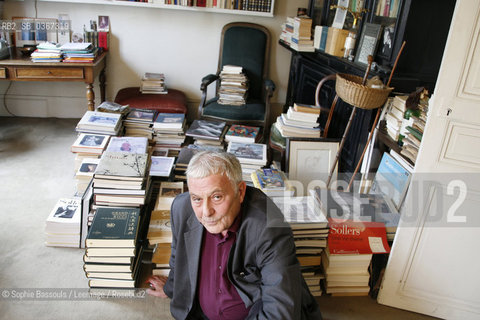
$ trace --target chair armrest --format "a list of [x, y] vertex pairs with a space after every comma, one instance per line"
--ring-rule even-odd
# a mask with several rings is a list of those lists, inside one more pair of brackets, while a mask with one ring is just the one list
[[275, 91], [276, 87], [274, 83], [271, 79], [265, 79], [264, 82], [267, 97], [271, 97], [272, 96], [274, 91]]
[[219, 76], [214, 74], [210, 74], [202, 78], [201, 87], [200, 89], [203, 91], [207, 89], [205, 88], [210, 84], [215, 81], [219, 78]]

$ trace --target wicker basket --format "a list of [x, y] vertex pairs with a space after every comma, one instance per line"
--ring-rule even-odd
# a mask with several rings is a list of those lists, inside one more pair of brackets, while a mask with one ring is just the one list
[[390, 87], [382, 89], [374, 88], [370, 88], [361, 84], [363, 79], [360, 77], [348, 74], [337, 74], [336, 81], [336, 93], [342, 100], [351, 105], [363, 109], [375, 109], [384, 105], [390, 93], [394, 89]]

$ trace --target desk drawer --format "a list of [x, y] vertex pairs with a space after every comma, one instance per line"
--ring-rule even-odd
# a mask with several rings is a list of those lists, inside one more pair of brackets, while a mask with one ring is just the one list
[[16, 78], [21, 79], [35, 78], [44, 79], [84, 79], [84, 73], [83, 68], [59, 68], [39, 67], [37, 68], [16, 68]]

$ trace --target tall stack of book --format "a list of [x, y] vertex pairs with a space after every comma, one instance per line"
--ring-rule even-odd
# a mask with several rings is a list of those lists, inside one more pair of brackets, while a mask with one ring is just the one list
[[143, 76], [141, 80], [141, 82], [140, 91], [145, 94], [166, 94], [168, 93], [167, 89], [165, 85], [165, 77], [163, 73], [156, 73], [146, 72]]
[[84, 259], [84, 270], [88, 279], [88, 284], [90, 288], [136, 288], [138, 277], [141, 265], [141, 260], [143, 252], [143, 247], [140, 243], [139, 238], [139, 232], [142, 219], [139, 208], [105, 208], [98, 208], [93, 221], [86, 240]]
[[32, 62], [60, 62], [62, 59], [62, 53], [60, 47], [60, 45], [51, 43], [49, 42], [43, 42], [38, 45], [36, 50], [31, 54], [31, 58]]
[[185, 133], [186, 119], [185, 114], [181, 113], [158, 113], [153, 123], [153, 128], [154, 134], [153, 139], [155, 143], [154, 147], [154, 151], [165, 148], [168, 149], [173, 149], [180, 150], [181, 147], [185, 140]]
[[272, 200], [277, 205], [284, 215], [286, 220], [291, 226], [295, 242], [297, 258], [300, 264], [303, 275], [312, 293], [317, 296], [323, 294], [319, 283], [324, 276], [320, 266], [322, 259], [321, 254], [326, 246], [328, 234], [328, 222], [326, 217], [316, 203], [314, 197], [273, 197]]
[[[135, 141], [129, 139], [122, 143], [123, 139], [118, 139], [118, 143], [113, 144], [116, 146], [120, 145], [119, 149], [130, 149], [130, 151], [117, 151], [118, 147], [112, 148], [113, 151], [106, 150], [103, 154], [97, 167], [93, 179], [94, 191], [94, 201], [96, 206], [119, 206], [138, 207], [144, 204], [150, 179], [147, 176], [147, 165], [149, 160], [149, 156], [146, 152], [146, 146], [141, 150], [141, 145], [132, 143]], [[126, 144], [130, 145], [127, 148]]]
[[321, 134], [321, 130], [318, 122], [318, 118], [320, 113], [320, 108], [313, 106], [303, 105], [295, 103], [293, 107], [289, 107], [288, 111], [277, 118], [275, 125], [276, 127], [283, 137], [311, 137], [318, 138]]
[[406, 116], [410, 121], [406, 127], [406, 132], [405, 136], [402, 140], [402, 147], [401, 154], [408, 158], [411, 162], [415, 164], [421, 142], [427, 119], [428, 105], [429, 98], [426, 94], [422, 94], [416, 110], [412, 110], [411, 114], [407, 111]]
[[168, 275], [169, 270], [169, 261], [171, 253], [171, 249], [172, 235], [170, 221], [170, 208], [175, 196], [183, 192], [183, 182], [162, 182], [160, 188], [154, 209], [152, 211], [147, 236], [149, 247], [153, 247], [152, 264], [152, 274], [157, 275]]
[[261, 169], [257, 169], [251, 173], [251, 179], [255, 187], [261, 190], [269, 197], [285, 197], [294, 195], [294, 188], [290, 184], [284, 173], [280, 170], [268, 168]]
[[243, 71], [243, 67], [239, 66], [229, 65], [224, 65], [220, 74], [220, 81], [219, 96], [218, 103], [226, 105], [244, 105], [246, 102], [247, 92], [249, 84], [248, 79], [246, 75]]
[[315, 50], [311, 37], [312, 19], [308, 17], [300, 17], [298, 16], [294, 18], [294, 31], [292, 35], [290, 47], [296, 51], [307, 52], [314, 52]]
[[219, 146], [223, 146], [224, 135], [225, 135], [227, 129], [226, 122], [209, 120], [203, 120], [195, 119], [185, 133], [186, 135], [191, 137], [195, 140], [194, 144], [205, 144]]
[[81, 200], [74, 198], [60, 198], [49, 215], [46, 220], [45, 229], [46, 236], [45, 245], [50, 246], [75, 247], [79, 248], [80, 236], [81, 212]]
[[62, 45], [60, 48], [64, 57], [62, 62], [71, 63], [92, 63], [100, 50], [92, 45], [94, 44], [88, 42], [82, 43], [76, 43], [70, 42]]
[[230, 142], [227, 148], [227, 152], [231, 153], [235, 155], [239, 161], [242, 167], [242, 172], [243, 180], [253, 186], [252, 176], [252, 172], [265, 166], [267, 162], [266, 152], [267, 150], [265, 144], [249, 144], [234, 142]]
[[93, 111], [86, 111], [78, 123], [76, 127], [76, 131], [82, 133], [89, 133], [111, 135], [119, 135], [119, 134], [123, 128], [122, 123], [122, 115], [117, 113], [112, 113]]
[[153, 122], [155, 118], [156, 114], [156, 110], [140, 109], [131, 109], [124, 120], [123, 119], [123, 123], [125, 130], [125, 136], [131, 136], [146, 137], [150, 140], [154, 139], [153, 138]]

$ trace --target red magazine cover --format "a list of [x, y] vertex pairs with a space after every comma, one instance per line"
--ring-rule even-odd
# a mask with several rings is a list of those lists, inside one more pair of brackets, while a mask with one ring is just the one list
[[345, 220], [329, 218], [329, 225], [328, 246], [331, 254], [363, 254], [390, 253], [390, 248], [387, 241], [385, 225], [379, 222], [365, 222], [361, 221]]

